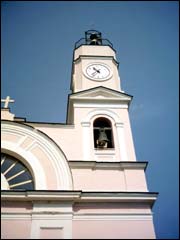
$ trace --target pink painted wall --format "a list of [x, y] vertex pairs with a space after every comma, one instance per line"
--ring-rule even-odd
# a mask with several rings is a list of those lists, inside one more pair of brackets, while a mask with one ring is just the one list
[[74, 189], [77, 190], [81, 189], [84, 190], [92, 190], [97, 191], [95, 190], [102, 191], [125, 191], [126, 189], [125, 181], [123, 171], [117, 170], [110, 170], [108, 169], [104, 170], [100, 169], [96, 170], [92, 169], [72, 169], [73, 178], [74, 184]]
[[30, 213], [32, 210], [33, 205], [32, 202], [26, 202], [20, 201], [22, 202], [16, 201], [1, 201], [1, 211], [4, 213], [13, 213], [17, 212], [22, 213]]
[[155, 235], [153, 225], [151, 221], [133, 220], [110, 220], [99, 221], [95, 220], [75, 220], [77, 221], [73, 221], [73, 238], [78, 239], [132, 239], [154, 239]]
[[105, 202], [106, 203], [95, 202], [89, 203], [83, 202], [85, 203], [75, 203], [73, 208], [74, 214], [79, 214], [83, 215], [88, 214], [151, 214], [151, 210], [147, 204], [139, 203], [132, 203], [126, 204], [128, 203], [116, 202], [111, 203]]
[[71, 169], [73, 177], [74, 187], [75, 190], [80, 190], [108, 191], [147, 191], [147, 187], [146, 182], [144, 171], [143, 169], [125, 169], [127, 170], [121, 169], [123, 170], [117, 169], [114, 170], [110, 169], [94, 169], [81, 168], [77, 169]]
[[136, 203], [99, 203], [76, 203], [74, 206], [73, 232], [73, 238], [78, 239], [113, 239], [154, 239], [155, 237], [153, 222], [151, 218], [151, 210], [148, 204]]
[[[26, 216], [32, 212], [32, 202], [28, 202], [8, 201], [2, 201], [1, 204], [1, 238], [4, 239], [26, 239], [30, 237], [31, 229], [31, 219], [25, 219], [22, 214], [26, 214]], [[10, 214], [14, 217], [10, 217], [9, 215]], [[18, 213], [18, 215], [14, 214]], [[19, 215], [19, 220], [18, 218]]]
[[31, 228], [31, 220], [25, 219], [19, 220], [21, 219], [12, 219], [10, 220], [1, 220], [1, 238], [4, 239], [28, 239], [30, 238]]
[[[48, 135], [51, 138], [58, 144], [68, 159], [72, 160], [73, 159], [82, 159], [82, 148], [78, 147], [82, 145], [81, 132], [79, 128], [69, 127], [71, 128], [56, 126], [58, 127], [52, 126], [47, 126], [49, 127], [43, 126], [37, 126], [36, 128]], [[69, 149], [71, 146], [71, 151], [69, 151]], [[34, 123], [29, 125], [33, 125], [34, 127]], [[78, 148], [78, 152], [77, 150]]]
[[129, 191], [147, 191], [147, 186], [145, 176], [144, 170], [140, 169], [132, 170], [134, 169], [126, 169], [125, 168], [124, 173], [126, 180], [126, 190]]

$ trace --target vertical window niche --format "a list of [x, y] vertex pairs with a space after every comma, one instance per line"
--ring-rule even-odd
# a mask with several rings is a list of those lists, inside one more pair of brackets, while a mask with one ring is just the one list
[[98, 117], [100, 118], [95, 119], [93, 123], [93, 129], [94, 141], [94, 145], [95, 149], [107, 149], [114, 148], [113, 135], [112, 130], [112, 126], [111, 121], [106, 118], [102, 117]]

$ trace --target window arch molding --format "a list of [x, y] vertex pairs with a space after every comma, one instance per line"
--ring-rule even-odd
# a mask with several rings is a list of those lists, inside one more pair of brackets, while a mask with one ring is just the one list
[[46, 189], [47, 184], [46, 181], [46, 177], [44, 173], [43, 169], [37, 158], [30, 153], [27, 152], [22, 149], [15, 144], [8, 142], [6, 142], [2, 141], [1, 146], [1, 152], [5, 154], [7, 154], [18, 159], [20, 161], [28, 168], [32, 175], [34, 180], [34, 185], [35, 190], [42, 190]]
[[91, 123], [95, 118], [102, 117], [107, 117], [112, 123], [117, 124], [122, 124], [122, 122], [118, 115], [114, 112], [112, 110], [106, 109], [96, 109], [91, 111], [90, 111], [84, 119], [83, 118], [82, 124], [84, 123], [91, 124]]
[[[115, 144], [117, 137], [116, 130], [116, 126], [115, 128], [117, 121], [119, 124], [120, 120], [118, 116], [117, 115], [117, 114], [110, 110], [102, 109], [103, 110], [98, 109], [100, 110], [96, 110], [89, 113], [89, 119], [91, 127], [90, 128], [91, 134], [93, 134], [93, 136], [91, 136], [91, 139], [94, 140], [94, 132], [93, 124], [96, 120], [101, 118], [106, 119], [107, 119], [107, 122], [108, 120], [111, 126], [112, 136], [113, 140], [112, 138], [113, 144], [112, 142], [113, 148], [111, 149], [115, 148]], [[94, 141], [93, 140], [93, 143], [94, 145]]]
[[[81, 122], [83, 138], [83, 158], [86, 160], [90, 160], [92, 159], [92, 155], [91, 148], [93, 148], [94, 144], [93, 133], [93, 122], [96, 118], [103, 117], [108, 119], [111, 123], [113, 132], [114, 140], [114, 146], [116, 149], [116, 144], [120, 144], [124, 143], [124, 137], [122, 133], [124, 124], [123, 123], [120, 118], [118, 114], [111, 110], [102, 108], [98, 108], [100, 109], [95, 109], [91, 110]], [[127, 158], [123, 156], [127, 154], [126, 153], [124, 154], [120, 153], [122, 159], [126, 159]]]
[[[11, 121], [3, 120], [1, 130], [2, 135], [1, 142], [1, 148], [2, 152], [6, 153], [18, 158], [23, 162], [31, 169], [35, 184], [35, 190], [47, 190], [51, 189], [56, 190], [72, 190], [73, 186], [72, 175], [66, 157], [62, 151], [52, 139], [42, 132], [32, 127], [25, 124], [12, 122]], [[51, 176], [52, 183], [49, 183], [49, 175], [51, 171]], [[40, 156], [36, 154], [40, 152]]]

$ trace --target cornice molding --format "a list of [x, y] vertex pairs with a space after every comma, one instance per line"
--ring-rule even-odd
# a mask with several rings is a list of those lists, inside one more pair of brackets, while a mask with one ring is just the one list
[[145, 170], [148, 164], [148, 162], [138, 162], [134, 161], [122, 162], [118, 161], [114, 162], [106, 162], [88, 161], [79, 161], [69, 160], [69, 166], [72, 168], [86, 168], [99, 169], [103, 168], [112, 169], [143, 169]]
[[78, 58], [77, 58], [73, 60], [73, 64], [77, 63], [81, 61], [81, 59], [91, 59], [89, 60], [96, 59], [102, 59], [100, 60], [112, 59], [113, 63], [118, 67], [119, 67], [119, 63], [115, 58], [115, 57], [111, 55], [112, 56], [108, 56], [94, 55], [79, 55]]
[[[99, 87], [92, 88], [77, 92], [70, 94], [69, 95], [70, 99], [89, 99], [93, 98], [93, 100], [96, 94], [96, 96], [100, 95], [104, 95], [103, 99], [106, 98], [112, 99], [114, 100], [129, 101], [127, 102], [131, 101], [133, 96], [125, 93], [121, 91], [117, 91], [103, 86], [97, 86]], [[99, 99], [98, 97], [97, 99]], [[101, 101], [101, 98], [100, 99]]]
[[105, 214], [97, 214], [99, 213], [93, 214], [81, 214], [76, 213], [73, 217], [73, 220], [84, 220], [82, 221], [91, 220], [99, 220], [103, 221], [107, 220], [114, 221], [127, 220], [138, 221], [136, 220], [143, 221], [152, 221], [152, 213], [142, 214], [133, 213], [125, 214], [120, 213], [114, 214], [115, 213]]
[[22, 192], [8, 191], [5, 190], [1, 191], [1, 200], [10, 201], [48, 201], [71, 201], [75, 203], [76, 202], [113, 202], [134, 203], [146, 203], [152, 207], [157, 198], [158, 194], [157, 192], [102, 192], [95, 192], [85, 191], [87, 192], [75, 190], [77, 191], [20, 191]]

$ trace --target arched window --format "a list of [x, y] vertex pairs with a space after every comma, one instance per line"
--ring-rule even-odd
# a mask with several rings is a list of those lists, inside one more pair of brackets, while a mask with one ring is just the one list
[[14, 157], [7, 154], [1, 153], [1, 186], [2, 184], [1, 188], [4, 190], [33, 190], [34, 188], [34, 183], [32, 175], [28, 169], [24, 164]]
[[93, 124], [94, 138], [94, 147], [100, 149], [114, 148], [113, 135], [112, 130], [112, 126], [110, 120], [106, 119], [108, 118], [101, 117], [96, 119], [95, 119]]

